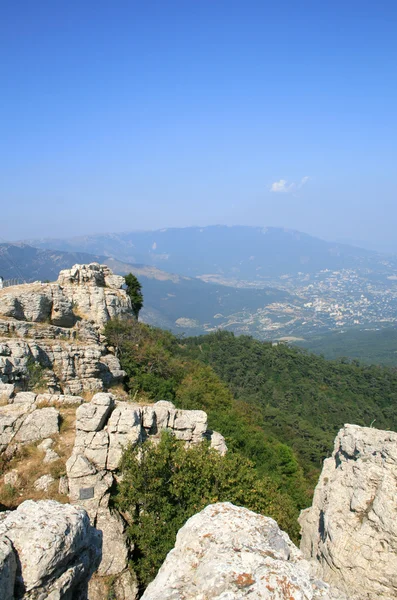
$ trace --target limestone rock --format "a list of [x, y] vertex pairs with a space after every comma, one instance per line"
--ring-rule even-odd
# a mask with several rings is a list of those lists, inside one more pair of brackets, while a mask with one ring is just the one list
[[0, 536], [0, 598], [3, 600], [14, 600], [14, 588], [17, 569], [17, 562], [15, 554], [12, 547], [11, 541], [6, 536]]
[[101, 553], [101, 537], [90, 525], [88, 517], [84, 510], [70, 505], [65, 505], [52, 501], [44, 501], [36, 502], [29, 500], [21, 504], [17, 510], [10, 512], [0, 524], [0, 535], [9, 539], [17, 556], [16, 596], [20, 597], [24, 593], [24, 598], [29, 599], [59, 598], [66, 599], [82, 598], [90, 576], [99, 564]]
[[178, 533], [174, 549], [170, 552], [155, 579], [145, 591], [142, 600], [182, 600], [186, 599], [239, 600], [243, 599], [306, 600], [340, 598], [345, 597], [336, 590], [330, 590], [328, 586], [311, 575], [309, 565], [285, 533], [281, 531], [274, 520], [254, 513], [244, 508], [227, 503], [218, 503], [207, 507], [190, 519]]
[[13, 404], [1, 407], [0, 408], [0, 452], [5, 451], [14, 439], [21, 427], [28, 414], [33, 410], [32, 406], [21, 404]]
[[[171, 402], [160, 401], [152, 405], [144, 406], [127, 402], [116, 402], [112, 394], [100, 393], [95, 395], [91, 402], [80, 405], [76, 412], [76, 436], [72, 455], [65, 464], [68, 477], [68, 490], [70, 501], [84, 507], [88, 512], [92, 523], [103, 533], [103, 556], [99, 571], [101, 575], [118, 575], [126, 569], [130, 549], [125, 534], [125, 525], [121, 517], [109, 510], [110, 489], [115, 482], [115, 473], [118, 469], [124, 448], [129, 444], [133, 446], [147, 438], [157, 440], [163, 428], [170, 428], [178, 439], [182, 439], [188, 444], [197, 443], [207, 438], [207, 415], [202, 411], [177, 410]], [[223, 437], [218, 436], [218, 448], [223, 448], [221, 441]], [[100, 589], [100, 583], [96, 583], [94, 587]], [[127, 585], [125, 576], [123, 586]]]
[[41, 443], [37, 445], [37, 448], [45, 453], [48, 450], [52, 447], [54, 443], [53, 439], [49, 438], [45, 438]]
[[51, 475], [47, 474], [46, 474], [37, 479], [34, 484], [34, 488], [37, 490], [48, 492], [49, 489], [52, 484], [55, 480], [54, 479]]
[[13, 396], [15, 392], [15, 386], [16, 385], [3, 383], [0, 378], [0, 402], [9, 402], [10, 400]]
[[62, 495], [68, 495], [69, 493], [69, 491], [68, 480], [66, 476], [61, 476], [59, 480], [59, 482], [58, 493]]
[[53, 450], [52, 449], [48, 449], [45, 454], [45, 456], [43, 460], [43, 463], [46, 464], [54, 462], [58, 460], [59, 460], [60, 456]]
[[93, 320], [100, 328], [111, 318], [131, 315], [131, 302], [125, 290], [120, 289], [124, 283], [123, 277], [113, 275], [112, 271], [105, 265], [100, 265], [96, 263], [85, 265], [76, 265], [70, 269], [61, 271], [58, 278], [58, 283], [67, 297], [71, 300], [83, 317]]
[[15, 397], [12, 403], [15, 404], [33, 404], [36, 400], [36, 394], [33, 392], [20, 392], [15, 395]]
[[312, 507], [301, 513], [300, 522], [302, 529], [301, 548], [305, 556], [316, 560], [322, 577], [327, 581], [336, 585], [356, 600], [390, 599], [397, 597], [397, 530], [396, 507], [397, 455], [397, 433], [350, 425], [345, 425], [336, 438], [332, 457], [326, 460], [314, 495]]
[[208, 437], [210, 441], [210, 446], [217, 451], [223, 456], [225, 455], [227, 451], [227, 447], [226, 442], [223, 436], [219, 433], [218, 432], [210, 431]]
[[114, 399], [111, 394], [99, 393], [93, 397], [92, 402], [79, 406], [76, 412], [76, 428], [86, 432], [99, 431], [104, 425], [107, 419], [110, 414], [114, 404]]
[[48, 437], [55, 434], [59, 433], [59, 413], [54, 407], [49, 407], [47, 408], [37, 409], [27, 415], [15, 436], [13, 441], [25, 444]]
[[[122, 380], [125, 375], [116, 356], [109, 353], [102, 342], [101, 330], [109, 318], [131, 316], [131, 302], [125, 290], [121, 289], [124, 279], [113, 275], [108, 267], [94, 263], [90, 265], [75, 265], [73, 269], [61, 272], [58, 282], [46, 284], [36, 283], [10, 287], [0, 290], [0, 336], [7, 336], [0, 340], [0, 381], [7, 386], [29, 379], [29, 363], [34, 361], [46, 371], [47, 383], [51, 392], [63, 391], [64, 395], [78, 395], [85, 391], [101, 391]], [[11, 392], [4, 388], [0, 395], [0, 400]]]
[[41, 403], [49, 405], [62, 406], [70, 406], [82, 404], [84, 401], [82, 397], [78, 396], [58, 394], [44, 393], [42, 394], [38, 394], [36, 398], [36, 404], [40, 405]]
[[128, 555], [129, 549], [126, 543], [125, 535], [124, 535], [126, 527], [124, 522], [119, 514], [110, 510], [106, 507], [98, 510], [96, 518], [96, 528], [102, 532], [103, 539], [102, 560], [98, 570], [99, 574], [104, 576], [120, 574], [127, 566], [128, 562]]
[[12, 487], [18, 487], [20, 483], [20, 479], [19, 474], [17, 469], [12, 469], [11, 471], [7, 472], [4, 476], [3, 480], [5, 485], [8, 485]]

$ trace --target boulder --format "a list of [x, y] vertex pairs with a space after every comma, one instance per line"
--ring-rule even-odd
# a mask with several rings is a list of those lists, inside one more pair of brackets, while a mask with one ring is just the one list
[[83, 404], [76, 410], [76, 428], [85, 432], [98, 431], [103, 427], [114, 406], [114, 398], [111, 394], [99, 393], [95, 395], [90, 403]]
[[9, 581], [10, 577], [14, 579], [12, 586], [16, 597], [34, 600], [49, 599], [75, 600], [86, 598], [88, 581], [100, 562], [101, 554], [101, 536], [90, 524], [87, 514], [83, 509], [50, 501], [36, 502], [29, 500], [21, 504], [17, 510], [8, 513], [6, 517], [0, 524], [0, 566], [4, 552], [8, 552], [7, 541], [11, 542], [16, 558], [16, 564], [8, 553], [3, 561], [3, 568], [0, 572], [0, 586]]
[[35, 481], [34, 486], [35, 490], [47, 492], [54, 481], [55, 481], [53, 477], [49, 474], [45, 474]]
[[336, 438], [332, 457], [325, 460], [322, 472], [314, 494], [312, 507], [302, 512], [300, 518], [302, 533], [301, 549], [306, 557], [316, 561], [319, 574], [327, 581], [336, 585], [356, 600], [390, 599], [397, 597], [397, 534], [396, 501], [397, 461], [397, 433], [352, 425], [345, 425]]
[[223, 600], [262, 599], [287, 600], [344, 599], [343, 595], [312, 575], [308, 564], [286, 534], [281, 531], [274, 520], [254, 513], [250, 510], [227, 503], [219, 503], [209, 506], [188, 520], [178, 533], [175, 546], [168, 555], [156, 577], [143, 594], [142, 600], [171, 600], [200, 599]]
[[52, 407], [37, 409], [27, 415], [12, 441], [24, 444], [47, 438], [52, 435], [59, 433], [59, 420], [60, 416], [58, 411]]

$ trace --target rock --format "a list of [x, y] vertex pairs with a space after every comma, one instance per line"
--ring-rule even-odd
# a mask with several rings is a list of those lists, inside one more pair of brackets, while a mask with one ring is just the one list
[[210, 446], [217, 451], [223, 456], [225, 455], [228, 449], [227, 448], [226, 442], [224, 438], [220, 433], [212, 431], [210, 431], [209, 434]]
[[61, 271], [58, 278], [58, 283], [62, 288], [63, 294], [67, 296], [83, 317], [94, 321], [98, 327], [103, 327], [110, 318], [128, 316], [132, 315], [131, 302], [125, 290], [121, 289], [124, 282], [123, 277], [113, 275], [112, 271], [105, 265], [100, 265], [96, 263], [86, 265], [76, 265], [70, 269]]
[[43, 463], [46, 464], [54, 462], [58, 460], [59, 460], [60, 456], [53, 450], [52, 449], [48, 449], [45, 454], [45, 456], [43, 460]]
[[15, 385], [11, 384], [9, 384], [3, 383], [0, 379], [0, 402], [9, 402], [13, 396], [15, 392]]
[[34, 484], [34, 488], [39, 491], [43, 491], [48, 492], [49, 489], [52, 484], [55, 480], [54, 479], [51, 475], [47, 474], [46, 474], [37, 479]]
[[100, 577], [95, 574], [91, 579], [89, 583], [88, 594], [88, 600], [102, 600], [111, 598], [114, 600], [136, 600], [139, 596], [139, 588], [135, 574], [127, 569], [116, 576], [113, 576], [109, 578]]
[[17, 561], [12, 546], [11, 542], [7, 537], [3, 536], [0, 539], [0, 598], [3, 600], [14, 600], [14, 590], [17, 567]]
[[14, 400], [13, 398], [13, 403], [16, 404], [32, 404], [36, 401], [36, 397], [37, 395], [33, 392], [20, 392], [16, 394]]
[[66, 476], [61, 476], [59, 480], [59, 485], [58, 490], [59, 494], [64, 495], [68, 495], [69, 493], [69, 491], [68, 480]]
[[119, 514], [106, 508], [100, 508], [97, 513], [96, 520], [96, 528], [101, 531], [103, 536], [102, 560], [97, 573], [104, 576], [120, 574], [127, 566], [128, 562], [128, 555], [129, 549], [124, 535], [126, 527], [124, 522]]
[[141, 600], [181, 600], [188, 599], [235, 600], [250, 599], [304, 600], [344, 598], [337, 590], [330, 590], [326, 584], [316, 579], [310, 572], [310, 566], [303, 558], [286, 533], [282, 532], [274, 520], [254, 513], [244, 508], [227, 503], [220, 503], [209, 506], [188, 520], [178, 533], [174, 549], [170, 552], [155, 579], [147, 588]]
[[75, 405], [79, 405], [84, 402], [83, 398], [79, 396], [66, 395], [58, 394], [45, 393], [43, 394], [38, 394], [36, 398], [36, 404], [39, 405], [42, 403], [47, 405], [64, 406]]
[[[58, 400], [45, 398], [38, 401], [70, 403], [70, 396], [75, 396], [87, 391], [100, 391], [122, 381], [125, 376], [118, 359], [108, 352], [101, 340], [101, 331], [109, 318], [131, 316], [131, 302], [127, 294], [120, 286], [123, 279], [113, 275], [107, 266], [93, 265], [76, 265], [70, 270], [62, 272], [57, 283], [42, 284], [38, 283], [10, 287], [0, 290], [0, 335], [6, 336], [0, 343], [0, 382], [8, 385], [29, 380], [29, 365], [34, 361], [46, 371], [47, 386], [51, 392], [64, 392]], [[0, 401], [7, 401], [11, 392], [2, 387]]]
[[114, 470], [118, 468], [122, 456], [123, 450], [128, 444], [134, 446], [141, 440], [142, 428], [141, 424], [142, 416], [140, 406], [127, 403], [119, 403], [113, 412], [109, 420], [108, 426], [109, 436], [109, 450], [106, 464], [108, 470]]
[[38, 440], [43, 439], [55, 434], [59, 433], [59, 413], [54, 407], [49, 407], [35, 410], [27, 415], [15, 436], [14, 441], [25, 444]]
[[[109, 509], [110, 490], [115, 481], [115, 477], [124, 448], [130, 444], [134, 446], [147, 438], [157, 439], [162, 429], [171, 428], [176, 437], [192, 444], [207, 438], [207, 415], [202, 411], [177, 410], [172, 403], [163, 401], [147, 406], [126, 402], [116, 402], [111, 394], [101, 393], [95, 395], [91, 402], [80, 405], [76, 412], [76, 436], [72, 455], [65, 464], [68, 477], [68, 490], [70, 501], [83, 506], [88, 511], [91, 521], [103, 533], [103, 556], [99, 571], [101, 575], [115, 575], [125, 571], [130, 550], [125, 533], [125, 525], [123, 519]], [[219, 448], [223, 438], [219, 435]], [[99, 589], [100, 583], [94, 585]]]
[[12, 469], [12, 470], [5, 474], [3, 480], [5, 485], [8, 485], [14, 488], [19, 486], [20, 482], [19, 474], [17, 469]]
[[350, 425], [345, 425], [336, 438], [332, 457], [325, 460], [320, 479], [315, 491], [312, 507], [301, 513], [300, 522], [302, 529], [301, 549], [306, 557], [316, 560], [322, 577], [327, 581], [336, 585], [356, 600], [389, 599], [397, 597], [397, 551], [396, 489], [397, 473], [397, 433]]
[[[15, 596], [33, 600], [46, 599], [54, 600], [59, 599], [69, 600], [86, 598], [88, 580], [99, 564], [101, 555], [101, 538], [97, 531], [91, 527], [86, 512], [80, 508], [51, 501], [36, 502], [29, 500], [21, 504], [17, 510], [9, 512], [7, 516], [0, 524], [0, 539], [10, 540], [13, 550], [17, 557]], [[0, 583], [4, 581], [4, 569], [0, 574]], [[0, 553], [4, 546], [0, 545]]]
[[99, 431], [104, 425], [114, 406], [114, 398], [111, 394], [99, 393], [95, 395], [90, 403], [83, 404], [76, 410], [76, 428], [86, 432], [95, 431]]
[[113, 583], [113, 589], [116, 600], [134, 600], [138, 597], [139, 589], [137, 579], [135, 575], [130, 570], [126, 570], [116, 577]]
[[49, 438], [45, 438], [40, 444], [38, 444], [37, 448], [45, 453], [46, 452], [51, 448], [54, 443], [53, 439]]
[[8, 449], [15, 436], [20, 429], [27, 416], [32, 409], [32, 407], [21, 404], [12, 404], [0, 408], [0, 452], [5, 451]]

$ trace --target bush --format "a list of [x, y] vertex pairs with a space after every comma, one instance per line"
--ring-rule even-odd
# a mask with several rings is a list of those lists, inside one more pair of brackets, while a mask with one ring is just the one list
[[129, 448], [124, 453], [121, 465], [122, 477], [115, 500], [120, 510], [125, 512], [129, 520], [128, 534], [134, 544], [133, 565], [142, 586], [146, 586], [155, 576], [167, 553], [174, 546], [176, 534], [189, 517], [203, 509], [208, 504], [223, 501], [229, 501], [276, 519], [281, 527], [298, 535], [294, 506], [289, 497], [279, 491], [273, 482], [266, 478], [258, 478], [253, 463], [239, 454], [230, 452], [223, 457], [205, 442], [186, 448], [184, 442], [179, 441], [168, 431], [162, 433], [160, 443], [156, 445], [149, 441], [134, 449]]

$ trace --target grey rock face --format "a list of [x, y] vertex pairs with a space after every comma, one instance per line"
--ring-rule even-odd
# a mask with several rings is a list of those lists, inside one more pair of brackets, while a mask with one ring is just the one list
[[337, 436], [332, 457], [326, 460], [314, 495], [312, 507], [301, 513], [300, 522], [302, 529], [301, 549], [306, 557], [316, 560], [322, 577], [327, 581], [336, 585], [356, 600], [390, 599], [397, 597], [397, 534], [396, 501], [397, 463], [397, 433], [350, 425], [346, 425]]
[[59, 432], [59, 413], [54, 407], [49, 407], [47, 408], [37, 409], [27, 415], [12, 441], [24, 444], [46, 438]]
[[[172, 430], [177, 438], [193, 444], [201, 441], [207, 437], [207, 415], [202, 411], [186, 411], [176, 409], [172, 403], [162, 401], [146, 406], [124, 402], [116, 402], [112, 394], [97, 393], [90, 402], [79, 406], [76, 413], [76, 433], [74, 449], [66, 464], [68, 479], [69, 498], [71, 502], [83, 506], [89, 514], [91, 521], [103, 533], [103, 558], [98, 573], [102, 575], [114, 575], [122, 573], [127, 567], [129, 549], [125, 532], [125, 524], [120, 515], [111, 511], [109, 507], [110, 493], [124, 448], [129, 444], [134, 446], [149, 437], [158, 438], [163, 429], [168, 428]], [[226, 448], [224, 440], [218, 433], [220, 443]]]
[[[0, 375], [0, 381], [5, 384], [12, 384], [28, 379], [29, 365], [35, 362], [47, 371], [49, 391], [75, 395], [88, 391], [100, 391], [122, 380], [125, 375], [117, 358], [108, 352], [102, 341], [101, 330], [110, 318], [131, 315], [131, 302], [125, 291], [121, 287], [124, 281], [122, 277], [114, 276], [108, 267], [94, 263], [90, 265], [76, 265], [70, 270], [62, 271], [56, 283], [45, 284], [37, 283], [11, 287], [0, 290]], [[9, 392], [2, 386], [1, 399]]]
[[[0, 524], [0, 568], [0, 584], [6, 590], [12, 588], [15, 596], [30, 600], [58, 599], [67, 600], [83, 599], [87, 594], [87, 587], [90, 576], [98, 566], [101, 556], [101, 536], [90, 525], [88, 517], [84, 510], [70, 505], [63, 505], [53, 501], [34, 502], [29, 500], [20, 505], [17, 510], [8, 513], [6, 517]], [[13, 557], [9, 553], [9, 542], [11, 542]], [[15, 598], [3, 594], [1, 598]]]
[[19, 393], [15, 398], [13, 403], [0, 408], [0, 451], [4, 451], [12, 444], [25, 444], [46, 438], [59, 432], [59, 413], [54, 407], [38, 408], [35, 402], [36, 395], [28, 393]]
[[47, 474], [42, 476], [38, 479], [35, 481], [34, 486], [35, 489], [47, 492], [49, 489], [51, 485], [55, 480], [54, 479], [51, 475]]
[[93, 263], [88, 265], [75, 265], [72, 269], [61, 271], [57, 282], [48, 284], [36, 283], [10, 287], [0, 290], [0, 314], [6, 317], [10, 317], [18, 321], [41, 323], [49, 322], [53, 325], [60, 327], [70, 328], [74, 326], [78, 319], [84, 318], [95, 323], [98, 327], [102, 327], [110, 318], [131, 314], [131, 302], [125, 291], [121, 289], [124, 282], [124, 277], [115, 276], [107, 266]]
[[303, 558], [286, 533], [282, 532], [274, 520], [254, 513], [244, 508], [227, 503], [219, 503], [209, 506], [188, 520], [178, 533], [174, 549], [170, 552], [155, 579], [145, 591], [142, 600], [172, 600], [197, 599], [226, 600], [259, 599], [286, 600], [343, 599], [343, 595], [317, 579], [310, 573], [310, 565]]

